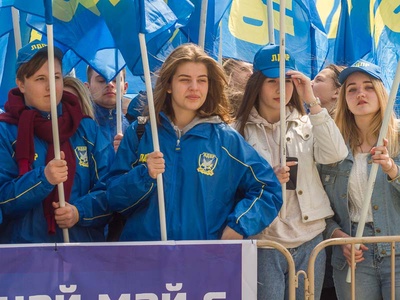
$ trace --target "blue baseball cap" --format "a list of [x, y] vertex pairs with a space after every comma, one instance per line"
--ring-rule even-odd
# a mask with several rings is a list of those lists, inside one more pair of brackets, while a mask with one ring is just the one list
[[381, 75], [381, 71], [380, 67], [370, 62], [361, 59], [359, 60], [358, 60], [353, 64], [349, 67], [341, 71], [341, 72], [338, 79], [341, 84], [345, 82], [349, 75], [350, 75], [355, 72], [362, 72], [382, 81], [383, 81]]
[[[18, 51], [18, 56], [16, 62], [16, 71], [18, 70], [21, 65], [30, 61], [37, 53], [46, 51], [47, 53], [47, 44], [46, 44], [41, 41], [36, 40], [29, 43], [23, 47]], [[54, 46], [54, 53], [55, 57], [62, 61], [63, 56], [63, 52], [58, 48]]]
[[[279, 68], [280, 60], [280, 53], [279, 55], [280, 50], [278, 45], [270, 43], [258, 50], [254, 58], [253, 67], [254, 71], [261, 71], [266, 77], [271, 78], [278, 78], [279, 74], [280, 66]], [[285, 73], [290, 70], [297, 70], [295, 64], [295, 60], [291, 54], [285, 49]]]

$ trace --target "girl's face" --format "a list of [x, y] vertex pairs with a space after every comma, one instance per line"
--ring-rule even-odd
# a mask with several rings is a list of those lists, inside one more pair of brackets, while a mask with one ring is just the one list
[[[40, 69], [35, 72], [31, 77], [27, 78], [25, 77], [24, 81], [17, 79], [17, 84], [20, 90], [24, 95], [26, 105], [33, 107], [41, 111], [47, 112], [51, 112], [50, 93], [50, 86], [49, 81], [50, 77], [49, 72], [48, 62], [45, 62]], [[55, 77], [56, 99], [57, 104], [59, 104], [61, 100], [63, 91], [63, 80], [60, 62], [56, 59], [54, 62], [55, 66]]]
[[172, 105], [175, 115], [176, 116], [195, 117], [197, 111], [204, 103], [206, 99], [208, 91], [208, 72], [206, 66], [202, 63], [186, 62], [179, 65], [175, 73], [172, 78], [171, 84], [168, 93], [171, 93]]
[[348, 76], [345, 84], [346, 100], [349, 110], [356, 116], [361, 116], [374, 115], [378, 112], [380, 108], [380, 104], [376, 93], [370, 77], [366, 74], [362, 72], [356, 72]]
[[322, 69], [317, 75], [312, 82], [312, 86], [313, 90], [315, 96], [320, 98], [321, 104], [323, 107], [331, 105], [329, 104], [336, 99], [338, 94], [339, 88], [336, 87], [333, 78], [335, 75], [333, 70], [327, 69]]
[[[280, 78], [266, 78], [263, 83], [261, 90], [260, 97], [260, 107], [264, 107], [271, 110], [280, 110]], [[289, 103], [293, 93], [294, 87], [292, 80], [293, 79], [287, 78], [285, 80], [285, 106]]]

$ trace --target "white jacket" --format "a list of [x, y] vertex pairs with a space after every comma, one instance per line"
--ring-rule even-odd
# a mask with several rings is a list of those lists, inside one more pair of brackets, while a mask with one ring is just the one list
[[[333, 215], [328, 197], [324, 190], [316, 167], [316, 163], [323, 164], [331, 164], [342, 160], [346, 158], [348, 154], [348, 150], [340, 132], [325, 108], [320, 113], [301, 116], [296, 109], [291, 112], [288, 107], [286, 109], [287, 130], [286, 135], [286, 143], [287, 149], [286, 156], [293, 156], [298, 158], [298, 164], [297, 185], [296, 192], [299, 202], [301, 213], [303, 223], [324, 219]], [[280, 122], [273, 124], [268, 123], [265, 119], [260, 116], [255, 108], [253, 108], [245, 127], [245, 139], [273, 166], [279, 164], [279, 161], [272, 161], [271, 153], [279, 153], [279, 144], [271, 144], [271, 137], [273, 137], [275, 142], [280, 142]], [[275, 159], [280, 155], [274, 155]]]

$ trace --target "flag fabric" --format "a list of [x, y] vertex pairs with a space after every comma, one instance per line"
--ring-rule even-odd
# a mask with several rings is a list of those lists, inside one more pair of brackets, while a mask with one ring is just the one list
[[[118, 48], [121, 52], [126, 62], [128, 67], [134, 75], [143, 75], [143, 71], [138, 34], [145, 33], [150, 66], [151, 71], [162, 63], [157, 57], [157, 54], [162, 47], [169, 39], [175, 30], [177, 22], [177, 18], [165, 2], [161, 0], [121, 0], [113, 3], [107, 0], [98, 0], [97, 7], [102, 17], [105, 21]], [[114, 21], [118, 15], [118, 22]]]
[[[11, 7], [12, 1], [0, 1], [0, 71], [0, 108], [3, 108], [7, 98], [9, 90], [16, 86], [15, 78], [16, 79], [15, 73], [16, 53], [12, 19]], [[21, 39], [23, 43], [27, 43], [29, 38], [30, 28], [26, 26], [24, 19], [27, 15], [21, 11], [20, 16], [20, 23]]]
[[[63, 68], [65, 72], [69, 72], [81, 59], [83, 60], [100, 74], [108, 81], [112, 80], [125, 66], [125, 61], [116, 47], [112, 36], [106, 24], [100, 14], [93, 1], [86, 1], [85, 6], [79, 2], [58, 0], [54, 0], [53, 5], [53, 24], [54, 40], [64, 46], [64, 52], [68, 52], [63, 60]], [[27, 22], [30, 26], [42, 34], [46, 35], [46, 28], [44, 16], [28, 15]]]
[[326, 64], [333, 63], [340, 65], [350, 65], [362, 57], [371, 50], [371, 37], [369, 21], [369, 1], [359, 0], [354, 0], [349, 3], [348, 0], [316, 0], [317, 9], [325, 27], [329, 42], [329, 52], [326, 59]]
[[[313, 77], [321, 68], [328, 52], [328, 41], [326, 33], [317, 11], [314, 1], [296, 0], [286, 1], [286, 7], [285, 11], [286, 19], [286, 25], [285, 44], [287, 49], [291, 52], [295, 59], [297, 68], [308, 76]], [[224, 16], [222, 23], [222, 53], [224, 57], [230, 57], [250, 62], [252, 62], [254, 55], [258, 49], [269, 42], [268, 31], [267, 6], [266, 1], [248, 0], [233, 0], [231, 7]], [[279, 41], [279, 17], [280, 5], [275, 0], [273, 3], [274, 31], [275, 41]]]
[[[212, 56], [216, 58], [218, 54], [219, 28], [220, 22], [223, 16], [232, 3], [232, 0], [208, 0], [206, 19], [205, 48], [205, 51], [209, 53]], [[181, 30], [188, 42], [198, 44], [199, 40], [199, 34], [201, 14], [202, 2], [204, 0], [190, 0], [194, 5], [194, 9], [186, 26], [182, 27]], [[168, 4], [172, 6], [177, 5], [177, 3], [181, 3], [181, 0], [169, 0]]]

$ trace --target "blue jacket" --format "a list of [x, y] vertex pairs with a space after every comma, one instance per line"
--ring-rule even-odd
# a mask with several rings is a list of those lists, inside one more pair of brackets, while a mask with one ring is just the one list
[[[328, 195], [333, 209], [335, 213], [334, 217], [327, 219], [326, 238], [330, 238], [335, 229], [340, 229], [350, 235], [351, 227], [351, 221], [349, 213], [348, 182], [350, 173], [354, 159], [350, 149], [346, 159], [336, 165], [319, 165], [321, 180]], [[379, 166], [373, 193], [371, 199], [371, 203], [374, 226], [376, 236], [400, 235], [400, 181], [396, 180], [391, 182]], [[344, 257], [340, 246], [334, 246], [332, 257], [332, 265], [340, 269], [346, 267], [346, 261]], [[379, 256], [388, 256], [391, 252], [391, 247], [390, 243], [377, 243]], [[397, 165], [400, 165], [400, 155], [393, 159]], [[396, 247], [396, 254], [400, 254], [400, 248], [398, 244]], [[368, 172], [370, 172], [372, 162], [368, 166]]]
[[[18, 177], [19, 169], [14, 156], [18, 126], [0, 122], [0, 155], [1, 159], [0, 170], [0, 210], [3, 215], [3, 225], [0, 231], [0, 243], [26, 243], [63, 242], [62, 231], [57, 227], [56, 235], [47, 235], [47, 224], [43, 212], [42, 202], [54, 188], [47, 180], [44, 174], [45, 162], [47, 150], [47, 143], [34, 136], [35, 151], [38, 155], [32, 166], [32, 170], [26, 173], [22, 177]], [[70, 242], [83, 242], [104, 241], [104, 226], [109, 218], [106, 197], [105, 187], [99, 179], [107, 174], [114, 155], [113, 148], [100, 131], [98, 126], [92, 119], [83, 118], [76, 132], [70, 139], [71, 144], [76, 155], [76, 170], [73, 187], [71, 192], [70, 203], [77, 207], [81, 220], [69, 230]]]
[[[258, 233], [270, 224], [276, 217], [282, 204], [281, 193], [281, 186], [269, 164], [234, 130], [218, 118], [198, 119], [186, 133], [179, 137], [167, 117], [161, 112], [161, 125], [158, 130], [161, 151], [164, 155], [166, 170], [163, 176], [167, 234], [168, 240], [211, 240], [220, 238], [226, 224], [245, 237]], [[146, 123], [146, 130], [138, 145], [135, 122], [126, 131], [111, 169], [107, 190], [110, 209], [125, 214], [128, 218], [120, 240], [138, 241], [161, 240], [156, 181], [149, 176], [146, 164], [146, 154], [153, 152], [153, 148], [150, 124]]]
[[[117, 133], [117, 126], [116, 122], [117, 118], [116, 109], [111, 109], [105, 108], [95, 103], [94, 104], [95, 114], [95, 118], [99, 125], [104, 135], [107, 139], [113, 145], [114, 138]], [[126, 129], [129, 125], [129, 123], [125, 116], [122, 116], [122, 133], [124, 133]]]

